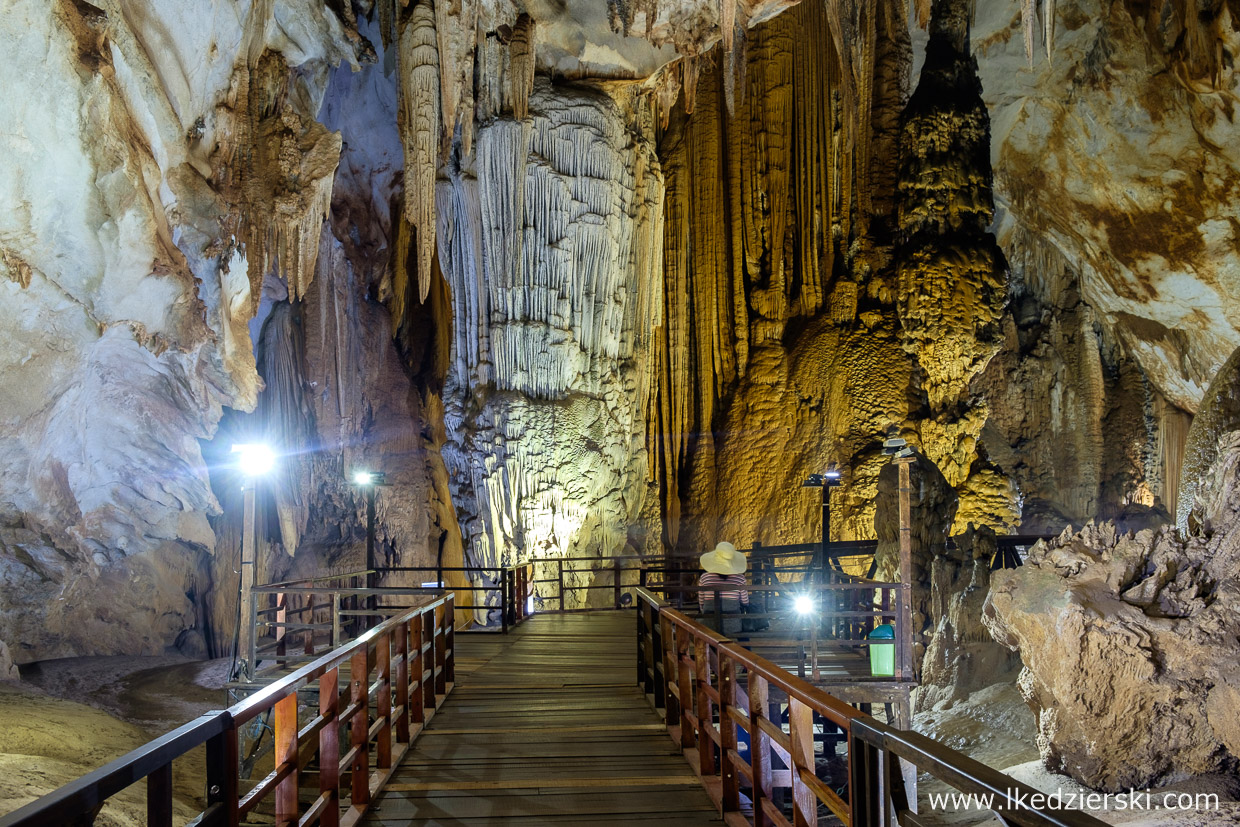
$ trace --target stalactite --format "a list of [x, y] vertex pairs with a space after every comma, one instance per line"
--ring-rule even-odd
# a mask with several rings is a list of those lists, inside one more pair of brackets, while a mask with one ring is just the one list
[[677, 101], [681, 89], [680, 72], [680, 63], [670, 65], [663, 70], [655, 93], [658, 106], [661, 126], [664, 130], [668, 127], [671, 112]]
[[415, 5], [400, 26], [401, 79], [399, 84], [400, 106], [398, 117], [405, 159], [405, 217], [416, 229], [418, 287], [419, 301], [425, 301], [431, 282], [436, 233], [435, 184], [438, 166], [440, 135], [443, 126], [440, 116], [440, 56], [436, 47], [434, 14], [429, 3], [424, 0]]
[[1025, 52], [1027, 57], [1029, 68], [1033, 67], [1034, 46], [1036, 27], [1036, 6], [1037, 0], [1021, 0], [1021, 22]]
[[535, 58], [536, 22], [528, 14], [522, 13], [514, 24], [509, 45], [509, 57], [507, 77], [507, 88], [513, 114], [516, 119], [522, 120], [528, 117], [528, 101], [533, 88], [535, 72]]
[[1043, 17], [1044, 39], [1045, 52], [1048, 60], [1052, 60], [1054, 40], [1056, 8], [1055, 7], [1055, 0], [1043, 0]]
[[930, 19], [933, 0], [913, 0], [915, 6], [915, 10], [918, 26], [924, 30], [928, 27]]
[[333, 177], [340, 158], [341, 134], [329, 132], [315, 120], [303, 118], [287, 102], [289, 69], [281, 56], [268, 52], [248, 71], [245, 86], [247, 122], [244, 132], [249, 141], [241, 177], [241, 196], [246, 204], [240, 233], [245, 244], [253, 301], [257, 301], [265, 274], [274, 271], [287, 282], [291, 299], [300, 299], [313, 281], [322, 225], [330, 209]]
[[719, 0], [719, 24], [722, 46], [722, 50], [726, 53], [731, 52], [735, 35], [736, 19], [736, 0]]
[[683, 104], [685, 113], [691, 116], [695, 107], [698, 82], [700, 71], [700, 58], [692, 55], [681, 59], [681, 67], [683, 79]]
[[[380, 36], [385, 53], [397, 40], [397, 22], [399, 14], [398, 4], [401, 0], [376, 0], [378, 11]], [[352, 1], [346, 0], [346, 4]]]
[[452, 141], [458, 129], [472, 136], [473, 125], [465, 126], [465, 121], [475, 118], [473, 101], [474, 65], [477, 42], [480, 0], [438, 0], [434, 4], [434, 27], [438, 40], [442, 126], [441, 156], [446, 157]]

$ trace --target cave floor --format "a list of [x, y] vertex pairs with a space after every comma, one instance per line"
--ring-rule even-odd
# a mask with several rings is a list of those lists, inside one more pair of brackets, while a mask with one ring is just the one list
[[420, 734], [363, 825], [483, 825], [590, 824], [646, 821], [663, 825], [723, 824], [706, 792], [637, 685], [634, 653], [635, 616], [629, 611], [559, 615], [536, 615], [506, 635], [464, 632], [456, 636], [456, 686], [426, 729]]

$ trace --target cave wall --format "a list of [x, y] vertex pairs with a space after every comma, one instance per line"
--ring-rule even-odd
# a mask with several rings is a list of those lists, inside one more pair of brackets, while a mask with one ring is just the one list
[[[186, 629], [199, 626], [206, 560], [215, 541], [209, 518], [220, 512], [197, 441], [213, 434], [224, 406], [253, 407], [260, 387], [246, 328], [254, 301], [245, 259], [232, 240], [238, 227], [223, 169], [236, 151], [236, 73], [250, 47], [267, 47], [308, 68], [354, 59], [336, 42], [339, 28], [311, 3], [283, 2], [254, 10], [203, 5], [212, 27], [164, 26], [169, 10], [162, 3], [17, 3], [7, 5], [0, 37], [21, 68], [9, 78], [1, 107], [6, 124], [0, 198], [6, 206], [0, 225], [0, 323], [6, 331], [0, 365], [0, 485], [2, 598], [0, 632], [16, 662], [68, 654], [160, 653]], [[295, 18], [299, 23], [275, 29], [261, 15]]]
[[[1238, 46], [1233, 3], [1187, 3], [1171, 0], [1151, 3], [1070, 0], [1057, 3], [1051, 45], [1040, 30], [1031, 35], [1034, 57], [1026, 57], [1017, 4], [979, 3], [972, 31], [986, 101], [992, 117], [996, 199], [1000, 208], [1010, 258], [1044, 243], [1061, 255], [1073, 274], [1074, 290], [1094, 316], [1093, 323], [1138, 366], [1159, 398], [1158, 430], [1170, 439], [1171, 476], [1184, 430], [1162, 403], [1187, 414], [1195, 413], [1205, 387], [1240, 339], [1236, 304], [1238, 263], [1234, 221], [1237, 161], [1233, 107], [1237, 81], [1232, 60]], [[1172, 492], [1160, 492], [1164, 504], [1171, 508]], [[1032, 272], [1025, 282], [1035, 284], [1040, 277]]]

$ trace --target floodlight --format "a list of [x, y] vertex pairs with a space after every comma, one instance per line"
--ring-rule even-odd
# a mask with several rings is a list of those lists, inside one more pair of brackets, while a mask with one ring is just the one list
[[802, 594], [796, 597], [794, 601], [794, 609], [797, 614], [804, 615], [812, 614], [815, 610], [815, 606], [813, 598], [809, 595]]
[[373, 480], [373, 476], [370, 472], [364, 471], [358, 471], [353, 476], [353, 482], [359, 485], [367, 485], [371, 484]]
[[535, 598], [533, 594], [532, 594], [527, 597], [526, 608], [526, 614], [535, 614]]
[[828, 480], [838, 481], [841, 477], [841, 473], [838, 469], [833, 467], [827, 470], [823, 476]]
[[233, 444], [231, 451], [239, 455], [237, 466], [242, 473], [249, 477], [255, 477], [267, 474], [274, 468], [276, 459], [273, 451], [268, 445], [260, 443], [249, 443], [245, 444]]

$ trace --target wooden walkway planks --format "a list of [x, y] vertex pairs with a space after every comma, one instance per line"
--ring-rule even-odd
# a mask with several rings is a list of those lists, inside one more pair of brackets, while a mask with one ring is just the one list
[[635, 683], [635, 618], [632, 612], [607, 612], [535, 616], [507, 634], [457, 634], [456, 687], [406, 757], [373, 810], [361, 823], [374, 827], [402, 825], [583, 825], [626, 821], [688, 827], [723, 823], [704, 789]]

